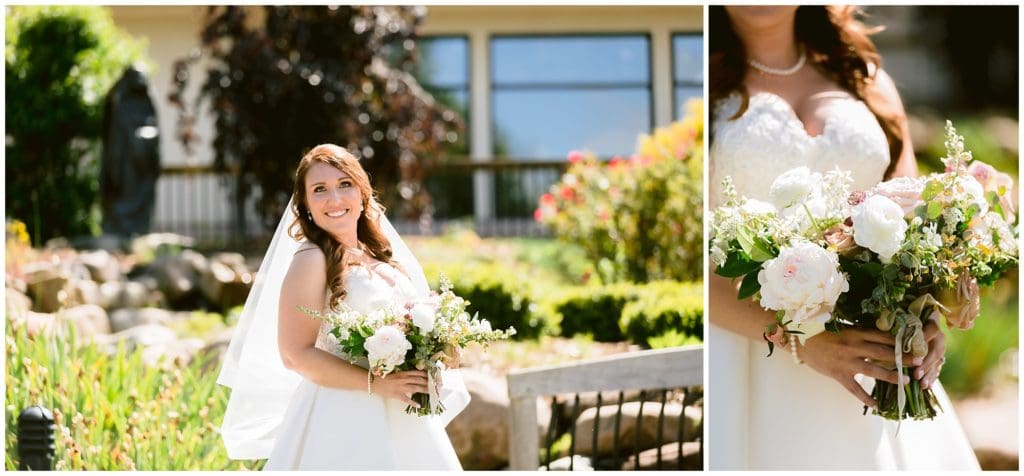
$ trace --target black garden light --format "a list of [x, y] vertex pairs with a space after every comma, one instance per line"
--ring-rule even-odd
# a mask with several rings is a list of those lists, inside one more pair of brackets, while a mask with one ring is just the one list
[[20, 462], [19, 470], [51, 470], [55, 447], [54, 437], [55, 429], [54, 420], [51, 411], [43, 407], [36, 405], [23, 410], [18, 416], [17, 441]]

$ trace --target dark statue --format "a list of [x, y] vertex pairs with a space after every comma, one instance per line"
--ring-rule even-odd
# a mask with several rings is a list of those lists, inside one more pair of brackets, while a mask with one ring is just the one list
[[159, 137], [155, 107], [148, 93], [148, 82], [143, 73], [129, 66], [107, 95], [104, 106], [103, 121], [103, 146], [100, 175], [100, 189], [103, 217], [102, 227], [104, 234], [120, 235], [125, 237], [148, 233], [155, 201], [155, 187], [160, 172]]

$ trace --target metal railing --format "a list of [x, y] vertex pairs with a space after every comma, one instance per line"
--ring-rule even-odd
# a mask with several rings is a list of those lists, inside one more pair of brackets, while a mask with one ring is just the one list
[[[703, 405], [693, 405], [703, 399], [703, 345], [634, 352], [584, 362], [511, 372], [507, 377], [511, 405], [510, 470], [537, 470], [539, 466], [552, 470], [555, 446], [568, 435], [567, 456], [567, 466], [558, 469], [575, 469], [578, 454], [590, 456], [592, 469], [702, 469], [703, 453]], [[541, 444], [538, 428], [537, 397], [550, 397], [551, 416]], [[612, 411], [615, 407], [613, 423], [601, 419], [602, 411]], [[580, 398], [594, 400], [594, 405], [583, 412]], [[644, 425], [654, 424], [654, 437], [642, 431]], [[608, 436], [602, 437], [601, 430], [610, 430], [611, 445], [608, 449]], [[605, 405], [605, 395], [611, 391], [612, 405]], [[627, 406], [635, 416], [623, 418]], [[668, 453], [673, 453], [675, 462], [665, 462]], [[645, 406], [654, 410], [656, 415], [644, 411]], [[687, 431], [690, 422], [697, 423]]]
[[[565, 161], [509, 160], [491, 161], [459, 161], [436, 165], [427, 172], [424, 185], [431, 194], [434, 206], [433, 220], [429, 222], [393, 220], [397, 229], [404, 234], [439, 234], [454, 225], [470, 227], [482, 236], [549, 236], [549, 230], [532, 220], [538, 198], [560, 178], [566, 167]], [[251, 204], [247, 204], [241, 217], [237, 214], [233, 195], [234, 177], [232, 173], [217, 172], [210, 166], [165, 166], [157, 186], [157, 195], [152, 231], [177, 233], [194, 237], [199, 242], [212, 247], [241, 246], [256, 243], [266, 244], [270, 236]], [[478, 219], [478, 203], [481, 199], [484, 212]]]

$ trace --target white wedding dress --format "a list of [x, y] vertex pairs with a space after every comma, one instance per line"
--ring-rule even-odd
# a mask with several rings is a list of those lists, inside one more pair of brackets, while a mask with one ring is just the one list
[[[273, 449], [264, 470], [461, 470], [461, 465], [445, 431], [446, 419], [441, 416], [422, 417], [405, 413], [405, 403], [370, 394], [365, 390], [345, 390], [323, 387], [303, 378], [294, 393], [282, 420]], [[382, 262], [370, 270], [362, 266], [352, 266], [346, 272], [346, 303], [353, 309], [362, 313], [369, 313], [395, 301], [404, 302], [418, 296], [415, 287], [405, 274]], [[329, 334], [329, 327], [326, 323], [321, 326], [317, 339], [316, 347], [346, 359], [336, 339]], [[458, 378], [458, 372], [446, 372], [445, 379]]]
[[[940, 383], [932, 386], [943, 409], [935, 420], [904, 421], [901, 426], [873, 415], [862, 415], [862, 403], [833, 380], [793, 361], [784, 348], [768, 359], [766, 346], [713, 325], [709, 326], [708, 438], [709, 466], [710, 470], [831, 470], [911, 469], [930, 470], [953, 469], [979, 470], [978, 462]], [[740, 118], [729, 120], [741, 102], [737, 94], [721, 102], [714, 115], [714, 141], [710, 147], [711, 177], [711, 208], [722, 204], [721, 181], [731, 175], [738, 194], [767, 201], [770, 185], [778, 175], [793, 167], [806, 166], [819, 173], [838, 167], [851, 171], [855, 189], [867, 189], [882, 179], [890, 159], [885, 134], [865, 104], [854, 99], [840, 99], [831, 106], [821, 134], [810, 136], [788, 102], [771, 93], [752, 94], [748, 108]], [[870, 379], [864, 379], [865, 389], [871, 390]]]

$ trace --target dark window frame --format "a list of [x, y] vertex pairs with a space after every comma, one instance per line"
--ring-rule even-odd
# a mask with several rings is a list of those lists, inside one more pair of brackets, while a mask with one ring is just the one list
[[[678, 88], [700, 88], [702, 92], [701, 97], [703, 100], [703, 92], [705, 81], [700, 81], [682, 80], [676, 76], [677, 57], [676, 44], [676, 39], [683, 37], [691, 37], [700, 38], [702, 42], [701, 56], [702, 68], [706, 70], [706, 58], [703, 57], [707, 39], [702, 32], [696, 31], [675, 31], [670, 33], [670, 66], [672, 86], [671, 91], [673, 109], [672, 114], [672, 120], [675, 121], [679, 119], [680, 115], [680, 98], [676, 96]], [[703, 71], [702, 78], [706, 77], [706, 71]]]

